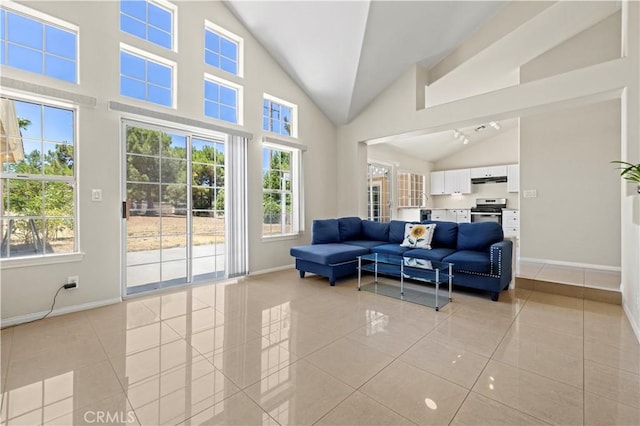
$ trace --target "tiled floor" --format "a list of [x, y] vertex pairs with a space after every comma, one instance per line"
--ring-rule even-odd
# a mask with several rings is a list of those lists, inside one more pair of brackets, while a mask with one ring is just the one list
[[557, 265], [528, 261], [519, 261], [516, 265], [516, 276], [520, 277], [580, 286], [590, 287], [607, 290], [614, 290], [619, 291], [621, 280], [621, 275], [619, 271], [609, 271], [605, 270], [570, 266]]
[[355, 280], [342, 281], [330, 288], [326, 279], [311, 276], [301, 280], [293, 270], [239, 280], [235, 283], [211, 285], [129, 300], [119, 304], [2, 330], [2, 422], [6, 424], [96, 424], [100, 423], [159, 424], [308, 424], [331, 425], [561, 424], [640, 425], [640, 346], [620, 306], [518, 289], [502, 293], [499, 302], [490, 302], [488, 295], [454, 292], [454, 301], [440, 311], [356, 290]]

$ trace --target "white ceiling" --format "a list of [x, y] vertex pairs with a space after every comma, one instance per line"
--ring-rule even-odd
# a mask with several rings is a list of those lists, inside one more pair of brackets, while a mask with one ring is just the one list
[[412, 65], [418, 63], [428, 68], [439, 61], [491, 18], [507, 2], [501, 1], [262, 1], [227, 0], [226, 4], [291, 77], [296, 81], [336, 125], [346, 124], [355, 117], [380, 93]]
[[[418, 63], [430, 69], [492, 18], [508, 1], [420, 1], [382, 1], [374, 0], [334, 1], [313, 0], [299, 1], [263, 1], [225, 0], [228, 7], [289, 74], [336, 125], [346, 124], [354, 118], [387, 87], [396, 80], [411, 66]], [[603, 2], [557, 2], [535, 11], [530, 19], [429, 86], [429, 97], [433, 105], [487, 92], [518, 83], [518, 67], [596, 23], [620, 9], [620, 1]], [[485, 122], [458, 129], [470, 136], [470, 145], [465, 145], [453, 138], [453, 130], [434, 133], [426, 131], [422, 135], [410, 134], [383, 137], [370, 143], [383, 143], [400, 153], [427, 161], [436, 161], [499, 133], [494, 128], [480, 133], [473, 130]], [[501, 133], [517, 125], [517, 119], [501, 120]]]
[[454, 130], [449, 130], [417, 136], [399, 136], [392, 138], [384, 143], [384, 145], [390, 147], [399, 153], [423, 160], [433, 162], [446, 157], [468, 146], [473, 146], [487, 139], [495, 137], [502, 133], [506, 133], [518, 126], [518, 118], [513, 118], [497, 122], [500, 128], [496, 129], [487, 123], [478, 124], [457, 129], [468, 138], [469, 142], [466, 146], [462, 141], [454, 137]]

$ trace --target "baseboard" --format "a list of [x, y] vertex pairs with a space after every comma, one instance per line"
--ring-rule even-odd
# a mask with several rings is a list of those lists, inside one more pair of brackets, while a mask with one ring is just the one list
[[617, 267], [613, 266], [575, 262], [559, 261], [555, 260], [534, 258], [521, 257], [517, 260], [521, 262], [526, 262], [546, 264], [561, 266], [575, 267], [607, 271], [616, 272], [620, 272], [622, 267]]
[[286, 270], [293, 269], [295, 268], [295, 264], [289, 264], [291, 265], [286, 265], [278, 267], [259, 270], [257, 271], [253, 271], [248, 273], [248, 276], [254, 276], [261, 275], [269, 273], [282, 271]]
[[620, 291], [581, 286], [540, 280], [529, 278], [515, 277], [515, 287], [518, 288], [531, 290], [571, 297], [613, 304], [622, 305], [622, 295]]
[[635, 317], [633, 317], [626, 304], [623, 304], [622, 306], [625, 313], [634, 332], [639, 343], [640, 343], [640, 324], [639, 324], [631, 319]]
[[[95, 308], [113, 304], [119, 303], [123, 300], [119, 297], [118, 298], [108, 299], [95, 302], [91, 302], [78, 305], [74, 305], [53, 310], [47, 317], [51, 317]], [[0, 328], [3, 328], [16, 325], [27, 322], [37, 320], [43, 317], [48, 311], [43, 311], [30, 314], [8, 318], [0, 320]]]

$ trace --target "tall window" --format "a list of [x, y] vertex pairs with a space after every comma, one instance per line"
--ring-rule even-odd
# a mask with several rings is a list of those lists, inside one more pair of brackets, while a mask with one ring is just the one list
[[398, 207], [423, 207], [426, 202], [426, 196], [424, 188], [425, 179], [425, 175], [406, 172], [398, 172]]
[[209, 74], [205, 74], [204, 89], [204, 112], [206, 116], [238, 124], [241, 124], [240, 104], [241, 100], [242, 87], [218, 78]]
[[20, 257], [50, 254], [72, 253], [76, 251], [75, 160], [76, 143], [74, 110], [57, 106], [1, 98], [0, 130], [2, 173], [0, 183], [2, 198], [0, 217], [2, 234], [1, 257]]
[[282, 100], [265, 94], [263, 102], [263, 130], [283, 135], [297, 137], [297, 106], [288, 102]]
[[263, 237], [296, 234], [299, 230], [299, 188], [298, 183], [300, 150], [266, 143], [263, 146]]
[[235, 75], [242, 77], [242, 69], [241, 62], [243, 39], [228, 31], [206, 20], [205, 25], [205, 63], [212, 66]]
[[123, 31], [168, 49], [174, 50], [174, 18], [176, 9], [174, 5], [166, 1], [156, 0], [138, 0], [128, 1], [122, 0], [120, 3], [120, 29]]
[[0, 9], [0, 63], [6, 65], [20, 69], [73, 83], [77, 83], [77, 47], [78, 29], [74, 26], [38, 12], [33, 11], [33, 17], [26, 13], [26, 8], [19, 6], [25, 13], [4, 8]]
[[149, 54], [130, 47], [122, 48], [121, 45], [120, 58], [120, 91], [121, 95], [170, 107], [174, 105], [173, 87], [175, 64], [154, 55]]

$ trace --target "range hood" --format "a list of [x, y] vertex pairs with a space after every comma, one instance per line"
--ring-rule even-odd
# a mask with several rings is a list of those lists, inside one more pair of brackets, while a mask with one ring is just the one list
[[495, 183], [502, 183], [507, 182], [507, 176], [492, 176], [490, 177], [472, 178], [471, 181], [472, 184], [476, 184]]

